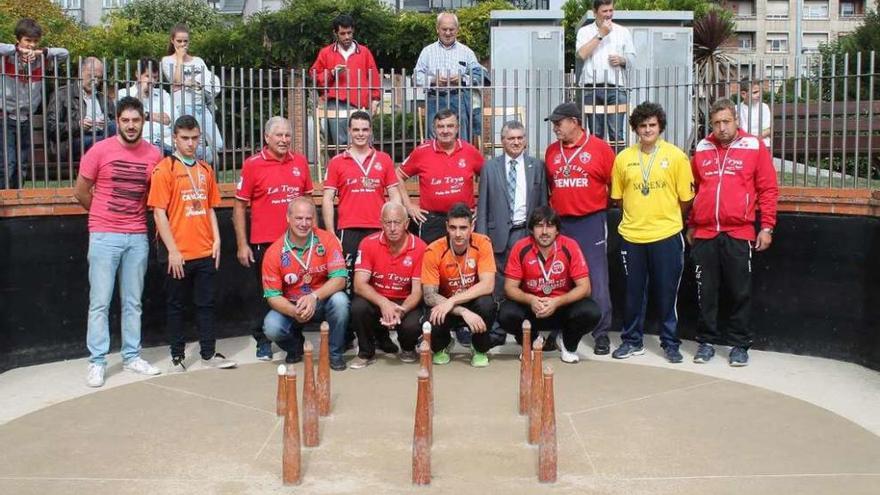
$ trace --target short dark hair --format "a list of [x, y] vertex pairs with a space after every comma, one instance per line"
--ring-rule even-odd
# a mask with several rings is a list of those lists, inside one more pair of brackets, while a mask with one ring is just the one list
[[352, 113], [349, 117], [349, 127], [351, 127], [352, 121], [356, 120], [360, 120], [368, 122], [371, 127], [372, 123], [370, 114], [363, 110], [359, 110]]
[[473, 213], [471, 209], [463, 202], [457, 202], [451, 206], [447, 214], [447, 222], [453, 219], [461, 218], [465, 218], [471, 223], [473, 219]]
[[334, 18], [332, 22], [332, 26], [333, 32], [337, 32], [340, 27], [353, 28], [354, 26], [354, 19], [350, 15], [346, 14], [341, 14]]
[[735, 105], [731, 99], [724, 98], [716, 101], [710, 106], [709, 113], [710, 120], [716, 114], [721, 111], [726, 110], [730, 110], [734, 118], [738, 117], [737, 116], [737, 109]]
[[449, 108], [445, 108], [440, 110], [434, 115], [433, 119], [432, 124], [434, 124], [439, 121], [446, 119], [450, 117], [454, 117], [458, 120], [458, 115]]
[[36, 38], [37, 39], [42, 38], [43, 32], [41, 27], [36, 20], [29, 18], [22, 18], [17, 23], [14, 29], [14, 34], [17, 41], [24, 37]]
[[536, 226], [540, 223], [545, 222], [550, 225], [554, 226], [559, 230], [561, 230], [561, 219], [558, 213], [553, 208], [548, 205], [544, 205], [536, 208], [529, 217], [527, 227], [529, 231], [533, 231]]
[[124, 111], [129, 110], [133, 110], [137, 111], [140, 116], [144, 118], [144, 110], [143, 103], [138, 99], [131, 96], [127, 96], [122, 98], [117, 102], [116, 106], [116, 110], [117, 116], [120, 116]]
[[149, 57], [141, 57], [138, 62], [139, 66], [138, 75], [142, 74], [149, 70], [151, 74], [156, 75], [159, 73], [159, 62], [155, 58]]
[[593, 11], [594, 11], [598, 10], [601, 6], [610, 5], [614, 6], [613, 5], [614, 1], [612, 0], [593, 0]]
[[646, 101], [639, 104], [633, 111], [629, 118], [629, 123], [634, 132], [640, 124], [652, 117], [656, 117], [657, 118], [661, 133], [665, 130], [667, 122], [666, 114], [662, 106], [656, 103]]
[[195, 117], [191, 115], [182, 115], [176, 119], [174, 124], [173, 129], [174, 134], [177, 134], [178, 130], [185, 130], [200, 129], [199, 123]]

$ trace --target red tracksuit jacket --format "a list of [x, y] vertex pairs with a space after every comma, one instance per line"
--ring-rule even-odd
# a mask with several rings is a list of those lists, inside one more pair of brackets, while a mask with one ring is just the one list
[[[338, 50], [336, 42], [322, 48], [309, 72], [319, 89], [326, 87], [323, 97], [345, 101], [354, 107], [369, 109], [371, 101], [380, 99], [382, 82], [374, 57], [367, 47], [355, 42], [355, 51], [349, 57], [347, 61]], [[338, 72], [335, 76], [333, 69], [340, 64], [345, 64], [347, 70]]]
[[699, 239], [710, 239], [723, 232], [736, 239], [753, 241], [756, 236], [754, 225], [756, 206], [761, 212], [761, 228], [771, 228], [775, 227], [778, 193], [777, 178], [770, 153], [762, 141], [740, 129], [737, 137], [725, 149], [712, 134], [699, 142], [692, 160], [692, 166], [696, 190], [696, 195], [687, 225], [695, 229], [695, 237]]

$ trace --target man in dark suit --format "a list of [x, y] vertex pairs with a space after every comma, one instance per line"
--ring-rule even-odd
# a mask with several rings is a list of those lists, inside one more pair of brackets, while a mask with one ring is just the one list
[[487, 235], [492, 242], [496, 264], [499, 269], [497, 273], [494, 295], [496, 301], [500, 301], [504, 295], [503, 284], [504, 278], [503, 269], [506, 265], [508, 254], [516, 242], [529, 235], [527, 228], [527, 221], [532, 212], [539, 206], [546, 205], [548, 196], [544, 163], [523, 153], [527, 146], [524, 125], [518, 121], [509, 121], [501, 128], [501, 138], [504, 154], [487, 161], [480, 174], [478, 204], [475, 231]]

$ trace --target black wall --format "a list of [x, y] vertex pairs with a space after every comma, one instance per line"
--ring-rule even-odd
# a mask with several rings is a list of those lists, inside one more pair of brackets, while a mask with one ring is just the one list
[[[880, 370], [880, 218], [821, 215], [782, 214], [772, 248], [753, 257], [754, 295], [752, 323], [757, 335], [755, 348], [844, 360]], [[0, 218], [0, 371], [20, 366], [87, 356], [85, 337], [88, 301], [86, 216], [80, 216]], [[253, 274], [236, 262], [230, 209], [219, 211], [223, 249], [217, 299], [218, 337], [249, 335], [247, 320], [261, 294]], [[143, 302], [143, 346], [164, 344], [163, 272], [152, 249]], [[687, 264], [679, 297], [680, 336], [693, 339], [696, 320], [695, 286], [691, 266]], [[609, 241], [613, 301], [622, 301], [622, 270], [617, 253], [620, 242], [615, 227], [620, 217], [619, 211], [611, 211], [609, 231], [614, 233]], [[117, 299], [111, 310], [111, 348], [115, 353], [119, 347], [119, 312]], [[615, 330], [620, 328], [620, 306], [615, 308]]]

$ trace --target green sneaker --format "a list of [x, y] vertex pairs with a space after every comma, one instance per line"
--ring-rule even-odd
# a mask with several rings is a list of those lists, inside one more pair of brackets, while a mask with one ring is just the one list
[[449, 363], [451, 359], [448, 350], [444, 349], [433, 354], [433, 364], [438, 365], [444, 365]]
[[485, 367], [489, 366], [489, 359], [487, 354], [475, 351], [474, 351], [472, 356], [471, 365], [474, 367]]

